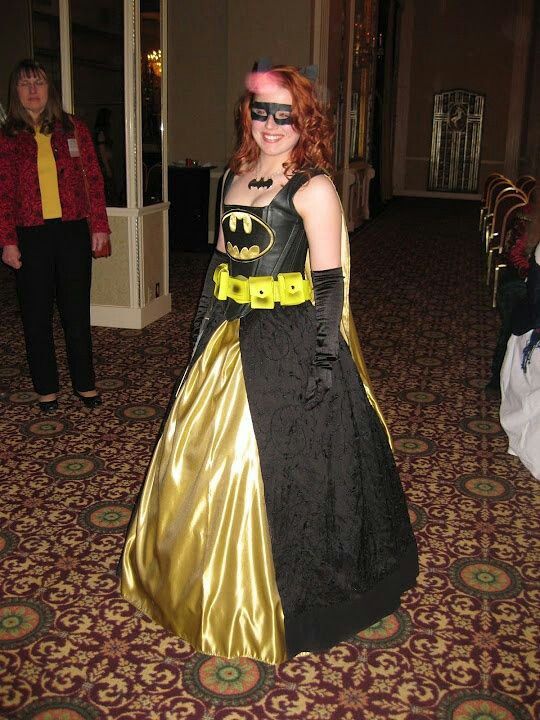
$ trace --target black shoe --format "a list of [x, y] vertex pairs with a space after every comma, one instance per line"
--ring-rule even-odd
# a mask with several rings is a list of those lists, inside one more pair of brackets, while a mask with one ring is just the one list
[[78, 391], [74, 390], [75, 396], [89, 409], [94, 409], [102, 404], [102, 400], [101, 396], [97, 395], [93, 396], [87, 396], [81, 395]]
[[58, 409], [58, 401], [59, 400], [55, 399], [50, 401], [40, 401], [39, 404], [40, 409], [43, 414], [51, 414], [55, 413]]

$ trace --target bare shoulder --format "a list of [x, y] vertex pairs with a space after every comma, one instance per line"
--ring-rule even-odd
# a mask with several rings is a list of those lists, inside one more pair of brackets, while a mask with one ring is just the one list
[[295, 193], [293, 201], [296, 209], [300, 216], [303, 217], [308, 214], [323, 212], [327, 213], [336, 211], [340, 212], [340, 202], [335, 188], [330, 178], [326, 175], [318, 175], [311, 178]]

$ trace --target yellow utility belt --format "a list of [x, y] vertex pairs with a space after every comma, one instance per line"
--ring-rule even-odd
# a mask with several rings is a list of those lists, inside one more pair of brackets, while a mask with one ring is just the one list
[[231, 299], [240, 304], [250, 304], [252, 308], [263, 309], [273, 309], [276, 302], [284, 306], [298, 305], [313, 299], [313, 290], [310, 283], [299, 272], [279, 273], [276, 280], [271, 276], [256, 276], [247, 278], [240, 276], [230, 276], [227, 264], [221, 264], [216, 269], [213, 276], [215, 284], [214, 295], [219, 300]]

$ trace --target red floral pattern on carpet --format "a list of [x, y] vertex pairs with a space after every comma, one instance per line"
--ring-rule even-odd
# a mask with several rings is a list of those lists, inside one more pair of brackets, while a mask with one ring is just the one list
[[353, 238], [352, 306], [377, 395], [394, 437], [398, 462], [420, 548], [421, 576], [399, 611], [324, 654], [299, 657], [275, 668], [248, 660], [231, 661], [203, 656], [141, 615], [120, 596], [115, 572], [129, 515], [141, 483], [174, 379], [181, 373], [189, 351], [189, 329], [207, 257], [195, 254], [173, 254], [171, 270], [174, 312], [141, 331], [95, 328], [94, 338], [98, 383], [106, 403], [90, 413], [70, 394], [62, 338], [57, 326], [57, 347], [64, 387], [57, 416], [40, 417], [27, 372], [12, 275], [5, 267], [0, 272], [1, 362], [0, 645], [0, 717], [39, 720], [162, 720], [532, 720], [539, 713], [535, 693], [540, 661], [534, 613], [538, 608], [538, 563], [534, 561], [534, 533], [538, 528], [538, 486], [516, 458], [507, 455], [505, 437], [498, 424], [498, 404], [483, 393], [497, 324], [483, 280], [484, 258], [477, 232], [476, 203], [400, 199]]

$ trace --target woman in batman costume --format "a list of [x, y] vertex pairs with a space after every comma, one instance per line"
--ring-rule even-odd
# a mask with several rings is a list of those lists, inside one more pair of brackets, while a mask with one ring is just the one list
[[125, 599], [203, 653], [231, 658], [243, 656], [276, 665], [300, 652], [325, 650], [396, 610], [402, 593], [414, 585], [418, 569], [417, 550], [386, 428], [370, 387], [349, 307], [349, 261], [348, 238], [337, 193], [327, 173], [331, 170], [331, 127], [306, 76], [291, 66], [276, 66], [268, 71], [251, 73], [239, 112], [239, 142], [224, 181], [221, 224], [217, 248], [210, 264], [194, 326], [195, 349], [188, 370], [171, 403], [127, 536], [122, 562], [121, 589]]

